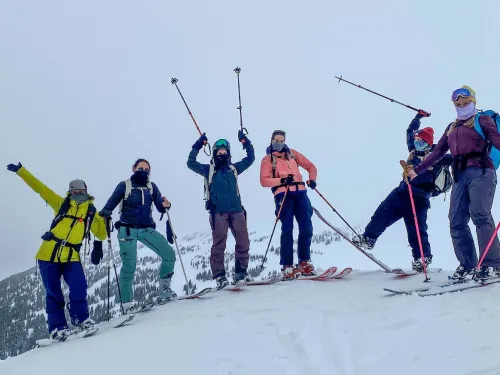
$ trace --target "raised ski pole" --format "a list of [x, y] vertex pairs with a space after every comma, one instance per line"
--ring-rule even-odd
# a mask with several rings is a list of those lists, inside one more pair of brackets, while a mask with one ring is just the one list
[[[108, 253], [111, 257], [111, 260], [108, 261], [108, 275], [109, 275], [109, 267], [110, 267], [109, 263], [112, 262], [118, 289], [119, 296], [121, 309], [123, 315], [125, 315], [125, 313], [122, 300], [122, 296], [119, 281], [118, 275], [115, 262], [114, 259], [114, 251], [112, 247], [110, 234], [111, 232], [111, 218], [107, 218], [106, 221], [107, 240], [108, 244]], [[109, 282], [108, 283], [108, 316], [109, 314]], [[108, 276], [108, 280], [109, 280], [109, 276]]]
[[482, 264], [496, 237], [498, 232], [500, 229], [500, 221], [492, 235], [488, 244], [475, 270], [475, 275], [474, 273], [473, 279], [475, 279], [476, 274], [479, 270]]
[[243, 126], [242, 115], [241, 93], [240, 84], [240, 77], [241, 69], [240, 67], [236, 67], [234, 70], [234, 73], [235, 71], [237, 75], [238, 89], [239, 107], [236, 108], [239, 110], [240, 118], [240, 124], [241, 130], [245, 135], [249, 133], [248, 132], [247, 129]]
[[426, 117], [430, 117], [431, 113], [421, 109], [418, 109], [409, 105], [402, 103], [384, 95], [383, 95], [354, 83], [353, 83], [342, 78], [342, 76], [339, 77], [335, 76], [335, 78], [339, 79], [339, 83], [342, 81], [364, 90], [381, 97], [390, 101], [394, 103], [398, 104], [407, 108], [415, 111], [419, 113], [423, 116]]
[[189, 294], [189, 284], [185, 269], [183, 263], [182, 258], [177, 241], [177, 237], [173, 228], [173, 227], [169, 212], [170, 211], [166, 210], [168, 221], [168, 225], [170, 225], [174, 241], [181, 265], [186, 282], [186, 292], [188, 296]]
[[408, 187], [409, 194], [414, 220], [419, 247], [422, 261], [425, 278], [424, 282], [429, 282], [430, 278], [428, 277], [427, 268], [424, 255], [423, 250], [419, 228], [417, 215], [413, 197], [412, 186], [408, 180], [407, 169], [407, 163], [401, 159], [400, 163], [404, 170], [404, 178], [406, 183]]
[[[177, 78], [173, 78], [172, 77], [171, 82], [175, 86], [181, 97], [193, 122], [196, 127], [197, 131], [198, 131], [200, 136], [204, 135], [203, 134], [200, 129], [191, 111], [188, 106], [186, 101], [183, 96], [177, 84], [178, 80]], [[207, 156], [211, 156], [211, 145], [206, 142], [205, 141], [204, 152]], [[208, 147], [208, 152], [207, 154], [206, 147], [207, 145]]]
[[264, 268], [264, 264], [267, 258], [267, 254], [269, 250], [272, 239], [278, 222], [280, 217], [281, 212], [283, 208], [287, 195], [289, 191], [289, 185], [286, 190], [277, 215], [276, 218], [272, 232], [269, 240], [265, 254], [263, 259], [262, 262], [259, 273], [261, 273]]
[[358, 234], [354, 228], [343, 218], [340, 214], [330, 203], [317, 189], [314, 189], [318, 194], [327, 204], [341, 219], [354, 233], [354, 234], [358, 235]]

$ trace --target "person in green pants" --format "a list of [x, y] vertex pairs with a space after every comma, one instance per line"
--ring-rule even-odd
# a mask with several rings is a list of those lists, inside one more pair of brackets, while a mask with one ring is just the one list
[[156, 226], [152, 216], [153, 204], [161, 214], [170, 209], [171, 204], [166, 198], [162, 196], [157, 185], [149, 180], [151, 168], [149, 162], [144, 159], [138, 159], [133, 166], [133, 175], [127, 180], [120, 182], [99, 214], [104, 217], [111, 217], [113, 211], [120, 203], [120, 220], [114, 225], [118, 230], [118, 239], [122, 264], [120, 275], [120, 290], [125, 313], [134, 311], [138, 306], [133, 301], [133, 294], [132, 287], [134, 275], [136, 270], [137, 252], [137, 240], [152, 250], [161, 258], [161, 265], [159, 273], [160, 278], [158, 300], [169, 300], [178, 296], [171, 290], [171, 280], [173, 275], [176, 258], [174, 251], [164, 236], [155, 230]]

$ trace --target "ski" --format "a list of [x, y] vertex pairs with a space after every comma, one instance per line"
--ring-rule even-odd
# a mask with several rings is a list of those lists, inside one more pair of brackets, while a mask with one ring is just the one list
[[210, 292], [213, 288], [205, 288], [200, 291], [196, 293], [190, 295], [180, 296], [165, 300], [157, 299], [155, 303], [157, 305], [162, 305], [173, 302], [183, 300], [196, 299], [205, 295]]
[[323, 272], [317, 275], [309, 276], [299, 276], [294, 280], [315, 280], [322, 281], [329, 280], [335, 273], [337, 271], [337, 267], [334, 266], [329, 268]]
[[122, 317], [125, 319], [122, 319], [119, 323], [114, 326], [114, 328], [117, 328], [122, 327], [134, 319], [135, 315], [136, 314], [131, 314], [129, 315], [124, 315], [116, 319], [118, 319]]
[[[423, 273], [418, 271], [412, 270], [404, 270], [400, 268], [395, 268], [397, 269], [392, 269], [392, 271], [390, 271], [398, 276], [406, 277], [408, 276], [412, 276], [420, 274], [422, 274]], [[440, 268], [428, 268], [427, 271], [429, 273], [438, 273], [442, 271], [442, 269]]]
[[347, 267], [339, 273], [335, 275], [335, 274], [331, 277], [328, 279], [341, 279], [347, 276], [352, 272], [352, 268], [351, 267]]
[[400, 295], [409, 295], [420, 292], [424, 292], [432, 289], [445, 288], [456, 285], [467, 283], [470, 279], [463, 279], [461, 280], [452, 280], [439, 284], [427, 284], [429, 286], [410, 289], [398, 289], [384, 288], [383, 290], [393, 294]]
[[490, 279], [483, 282], [479, 281], [479, 282], [474, 280], [468, 279], [468, 282], [464, 282], [443, 288], [433, 288], [426, 291], [419, 292], [418, 295], [421, 297], [429, 296], [440, 295], [447, 293], [452, 293], [466, 290], [470, 289], [479, 288], [494, 284], [500, 282], [500, 277], [495, 277]]
[[269, 285], [277, 283], [281, 281], [282, 280], [282, 276], [278, 276], [268, 279], [258, 280], [254, 280], [252, 281], [247, 283], [246, 286], [252, 286]]
[[85, 330], [76, 329], [72, 330], [70, 334], [61, 340], [55, 340], [51, 338], [45, 339], [41, 339], [36, 341], [36, 347], [38, 348], [50, 346], [57, 343], [61, 343], [71, 341], [77, 339], [88, 337], [95, 335], [100, 329], [95, 326]]
[[324, 222], [328, 226], [342, 237], [358, 250], [387, 272], [392, 274], [392, 269], [376, 258], [372, 254], [367, 252], [363, 249], [355, 244], [343, 231], [338, 228], [334, 226], [325, 219], [315, 207], [312, 207], [314, 212], [318, 218]]

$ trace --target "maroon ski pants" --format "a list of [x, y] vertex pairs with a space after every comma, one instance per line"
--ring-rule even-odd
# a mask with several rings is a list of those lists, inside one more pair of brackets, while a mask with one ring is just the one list
[[230, 229], [236, 241], [235, 252], [235, 273], [247, 271], [249, 256], [249, 250], [250, 244], [245, 214], [242, 210], [241, 212], [235, 212], [215, 214], [210, 214], [210, 221], [212, 232], [213, 244], [211, 250], [210, 262], [212, 274], [214, 279], [220, 276], [225, 276], [224, 256], [228, 234], [228, 229]]

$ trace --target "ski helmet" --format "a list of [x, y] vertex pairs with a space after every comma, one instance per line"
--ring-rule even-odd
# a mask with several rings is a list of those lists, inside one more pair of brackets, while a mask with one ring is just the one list
[[226, 149], [229, 156], [230, 156], [230, 143], [225, 139], [219, 139], [214, 143], [212, 148], [214, 158], [217, 154], [217, 151], [220, 149]]

